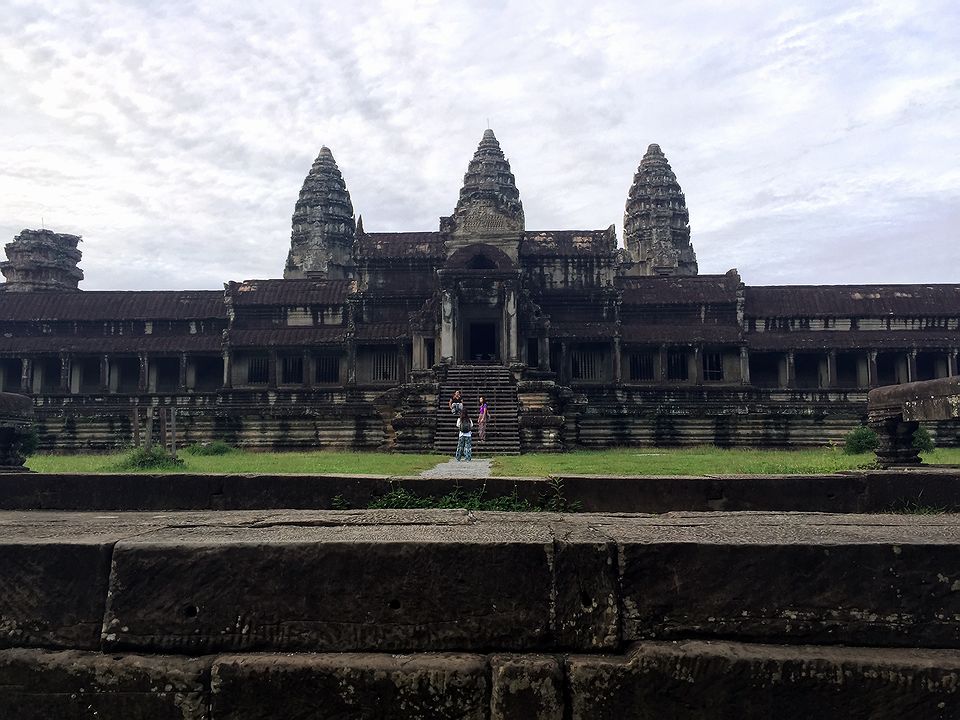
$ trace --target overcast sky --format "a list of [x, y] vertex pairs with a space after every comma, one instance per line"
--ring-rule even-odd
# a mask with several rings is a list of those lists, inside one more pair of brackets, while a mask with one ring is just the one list
[[720, 273], [737, 266], [747, 284], [960, 281], [960, 2], [873, 2], [663, 1], [465, 2], [199, 2], [87, 3], [5, 0], [0, 18], [0, 240], [7, 242], [24, 227], [81, 234], [86, 289], [219, 288], [224, 281], [280, 276], [289, 246], [290, 218], [303, 179], [322, 144], [331, 147], [367, 231], [437, 230], [439, 216], [452, 213], [466, 166], [489, 120], [516, 174], [529, 230], [616, 227], [622, 243], [623, 208], [633, 174], [649, 142], [660, 143], [685, 191], [701, 273]]

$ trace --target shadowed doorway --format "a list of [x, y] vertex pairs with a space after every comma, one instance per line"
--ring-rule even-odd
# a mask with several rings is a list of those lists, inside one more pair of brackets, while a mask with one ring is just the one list
[[470, 363], [492, 363], [498, 361], [497, 324], [492, 322], [470, 322], [468, 354]]

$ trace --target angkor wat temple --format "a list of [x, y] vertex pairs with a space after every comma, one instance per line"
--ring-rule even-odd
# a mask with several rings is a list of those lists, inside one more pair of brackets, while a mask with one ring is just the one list
[[[181, 443], [219, 439], [251, 448], [388, 448], [404, 451], [447, 450], [455, 438], [445, 399], [456, 386], [464, 390], [472, 410], [478, 392], [486, 395], [494, 410], [488, 452], [510, 452], [636, 444], [812, 446], [838, 440], [864, 418], [866, 391], [873, 386], [956, 375], [960, 340], [960, 285], [745, 286], [735, 269], [721, 275], [698, 275], [684, 195], [660, 147], [651, 145], [639, 166], [626, 202], [623, 249], [613, 230], [528, 230], [513, 174], [493, 132], [487, 129], [469, 166], [453, 215], [441, 218], [438, 232], [365, 232], [330, 149], [322, 148], [303, 184], [293, 217], [291, 246], [283, 278], [229, 282], [222, 291], [79, 291], [79, 237], [25, 229], [6, 249], [0, 298], [0, 390], [32, 394], [44, 449], [104, 448], [129, 444], [145, 408], [175, 406]], [[940, 444], [960, 443], [958, 424], [945, 422], [931, 429]]]

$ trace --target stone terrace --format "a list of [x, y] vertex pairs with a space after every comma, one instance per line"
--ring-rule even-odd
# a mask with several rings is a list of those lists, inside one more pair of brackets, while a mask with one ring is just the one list
[[304, 717], [464, 718], [793, 718], [956, 718], [960, 713], [957, 681], [960, 665], [960, 516], [835, 515], [800, 513], [524, 514], [453, 511], [255, 511], [130, 513], [0, 512], [0, 660], [0, 714], [4, 717], [72, 717], [95, 711], [99, 717], [229, 718]]

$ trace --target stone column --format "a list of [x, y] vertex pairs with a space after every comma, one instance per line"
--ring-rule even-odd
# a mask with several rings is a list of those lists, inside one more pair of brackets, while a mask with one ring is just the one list
[[878, 384], [877, 369], [877, 350], [870, 350], [867, 355], [868, 357], [867, 361], [868, 387], [876, 387]]
[[826, 386], [828, 388], [833, 388], [837, 386], [837, 374], [836, 363], [837, 355], [835, 350], [830, 350], [827, 355], [826, 365], [827, 369]]
[[179, 357], [178, 370], [178, 381], [177, 392], [182, 393], [188, 391], [187, 384], [187, 363], [188, 361], [186, 353], [181, 353]]
[[424, 341], [423, 336], [419, 333], [414, 333], [412, 336], [412, 370], [419, 370], [423, 369], [425, 364], [424, 359], [425, 352], [424, 349]]
[[227, 389], [232, 388], [232, 354], [230, 349], [223, 349], [223, 387]]
[[267, 384], [269, 388], [276, 388], [278, 381], [278, 354], [276, 350], [270, 349], [268, 355], [268, 382]]
[[347, 384], [355, 384], [357, 380], [356, 369], [356, 347], [354, 339], [352, 337], [347, 339]]
[[147, 354], [142, 352], [138, 354], [139, 367], [138, 386], [138, 392], [141, 393], [148, 391], [149, 379], [149, 371]]
[[456, 355], [454, 324], [454, 318], [456, 311], [456, 297], [451, 289], [443, 289], [441, 299], [440, 357], [441, 363], [454, 364]]
[[407, 383], [408, 369], [409, 371], [405, 344], [401, 343], [397, 345], [397, 369], [398, 383], [403, 384]]
[[750, 384], [749, 353], [748, 349], [745, 345], [740, 348], [740, 383], [746, 385]]
[[786, 365], [785, 374], [785, 387], [792, 388], [795, 386], [795, 357], [794, 352], [791, 351], [786, 353], [785, 358]]
[[661, 383], [665, 382], [668, 377], [668, 349], [666, 345], [661, 345], [658, 350], [657, 368], [655, 374], [655, 380]]
[[518, 326], [516, 292], [514, 288], [510, 287], [507, 291], [505, 300], [503, 313], [504, 325], [506, 329], [507, 351], [504, 359], [511, 363], [515, 363], [519, 361], [518, 343]]
[[313, 367], [313, 354], [311, 350], [308, 349], [303, 351], [303, 381], [306, 388], [309, 389], [313, 387], [315, 374]]
[[29, 358], [23, 358], [21, 361], [21, 376], [20, 389], [22, 393], [30, 393], [32, 390], [31, 384], [32, 376], [32, 360]]
[[699, 346], [694, 346], [693, 361], [694, 373], [693, 378], [694, 384], [699, 385], [703, 384], [702, 348]]
[[559, 377], [562, 384], [569, 383], [570, 377], [569, 362], [568, 345], [565, 340], [561, 342], [561, 348], [559, 373]]
[[621, 338], [618, 336], [613, 339], [613, 381], [618, 384], [622, 382], [622, 368], [621, 345]]
[[539, 369], [543, 371], [549, 371], [550, 355], [549, 336], [545, 334], [538, 339], [539, 345]]
[[958, 349], [953, 349], [947, 352], [947, 370], [948, 376], [954, 376], [958, 374]]
[[71, 356], [67, 353], [60, 353], [60, 363], [61, 367], [60, 372], [60, 390], [64, 393], [71, 393], [71, 369], [72, 371]]
[[916, 366], [917, 350], [913, 349], [907, 352], [907, 382], [914, 382], [917, 378], [917, 371]]
[[102, 355], [100, 359], [100, 385], [103, 392], [109, 392], [110, 388], [109, 357], [106, 355]]

